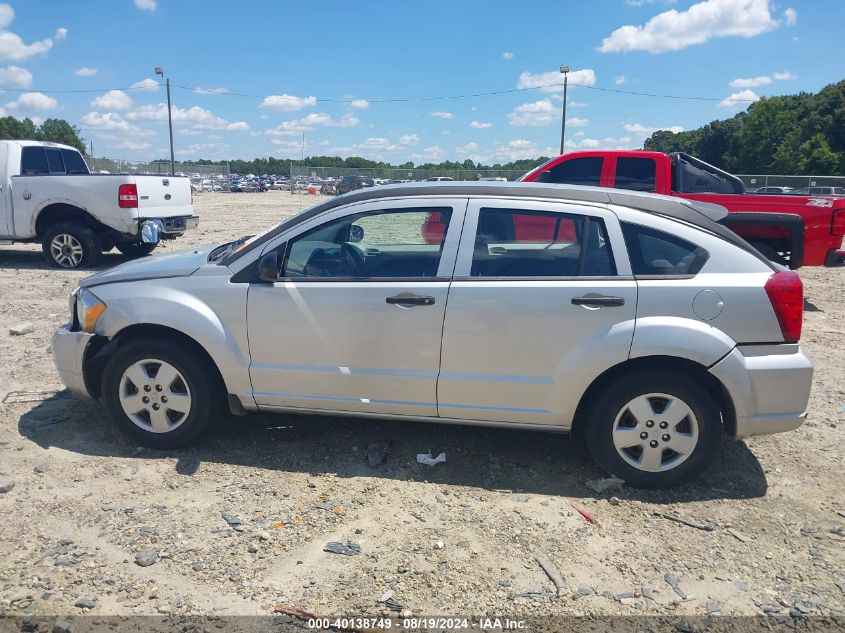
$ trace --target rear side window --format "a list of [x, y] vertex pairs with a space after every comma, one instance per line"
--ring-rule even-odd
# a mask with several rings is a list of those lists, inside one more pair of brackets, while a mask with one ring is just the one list
[[600, 179], [603, 161], [603, 157], [585, 157], [565, 161], [553, 167], [549, 171], [549, 178], [546, 182], [566, 184], [597, 186], [600, 184]]
[[649, 158], [645, 158], [619, 157], [616, 162], [616, 170], [615, 187], [617, 188], [637, 191], [652, 192], [655, 190], [655, 184], [656, 164], [654, 160]]
[[650, 228], [639, 225], [622, 222], [621, 226], [631, 262], [632, 269], [634, 276], [685, 276], [698, 274], [710, 255], [706, 250], [678, 237]]
[[60, 150], [54, 149], [46, 149], [45, 152], [47, 157], [48, 165], [50, 173], [57, 174], [65, 174], [65, 167]]
[[25, 175], [48, 174], [50, 171], [46, 155], [43, 147], [32, 146], [22, 148], [21, 167], [21, 173]]
[[63, 158], [66, 171], [69, 174], [85, 174], [89, 173], [88, 168], [80, 153], [72, 150], [62, 149], [61, 152]]
[[560, 213], [537, 211], [484, 208], [480, 210], [470, 275], [474, 277], [548, 277], [609, 276], [616, 275], [609, 244], [602, 220]]

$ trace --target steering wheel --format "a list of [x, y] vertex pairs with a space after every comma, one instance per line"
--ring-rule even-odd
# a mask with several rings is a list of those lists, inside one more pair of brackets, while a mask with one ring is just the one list
[[364, 257], [356, 247], [348, 243], [344, 242], [340, 248], [340, 257], [344, 262], [349, 276], [354, 277], [358, 277], [362, 276], [365, 269], [365, 262]]

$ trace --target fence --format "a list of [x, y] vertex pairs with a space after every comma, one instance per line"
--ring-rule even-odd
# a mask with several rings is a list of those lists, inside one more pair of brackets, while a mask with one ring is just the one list
[[781, 175], [737, 175], [743, 182], [749, 191], [762, 187], [770, 186], [789, 187], [795, 189], [801, 189], [809, 187], [845, 187], [845, 176], [803, 176]]
[[[170, 161], [134, 162], [118, 159], [85, 157], [90, 169], [94, 173], [104, 172], [122, 174], [137, 174], [170, 175]], [[228, 177], [230, 172], [229, 165], [208, 165], [185, 162], [175, 162], [175, 168], [176, 174], [182, 176], [193, 176], [206, 177], [223, 176]]]
[[436, 177], [447, 177], [457, 181], [475, 181], [487, 178], [504, 178], [509, 181], [515, 180], [522, 176], [528, 170], [503, 170], [487, 169], [483, 170], [449, 169], [424, 169], [414, 168], [410, 169], [390, 168], [346, 168], [324, 167], [302, 167], [292, 166], [290, 172], [290, 180], [300, 180], [338, 178], [348, 175], [353, 175], [393, 181], [420, 181]]

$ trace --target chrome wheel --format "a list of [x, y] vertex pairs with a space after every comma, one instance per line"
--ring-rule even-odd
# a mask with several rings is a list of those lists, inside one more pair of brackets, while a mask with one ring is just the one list
[[649, 472], [663, 472], [676, 467], [688, 459], [695, 449], [699, 439], [699, 424], [690, 406], [675, 396], [661, 393], [650, 393], [636, 397], [627, 403], [616, 416], [612, 432], [613, 443], [619, 455], [629, 464], [637, 469]]
[[71, 234], [61, 233], [54, 237], [50, 243], [50, 252], [54, 260], [62, 267], [73, 268], [79, 266], [84, 255], [83, 247], [77, 238]]
[[119, 401], [124, 412], [135, 425], [147, 431], [155, 433], [166, 433], [174, 430], [184, 423], [191, 411], [192, 399], [187, 382], [175, 367], [164, 361], [152, 359], [143, 359], [132, 364], [124, 372], [119, 385]]

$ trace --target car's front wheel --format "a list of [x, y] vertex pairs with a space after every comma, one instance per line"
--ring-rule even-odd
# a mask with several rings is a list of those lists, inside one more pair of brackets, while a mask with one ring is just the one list
[[661, 370], [634, 374], [612, 382], [606, 393], [599, 394], [590, 410], [585, 438], [594, 460], [608, 472], [635, 486], [645, 488], [668, 488], [686, 483], [697, 477], [712, 461], [718, 449], [722, 430], [719, 404], [709, 390], [687, 376], [673, 372]]
[[220, 400], [221, 390], [210, 369], [189, 350], [181, 349], [177, 345], [137, 340], [119, 347], [105, 366], [102, 385], [102, 397], [110, 416], [122, 430], [143, 444], [154, 448], [169, 449], [182, 447], [194, 440], [208, 425], [216, 409], [214, 405]]

